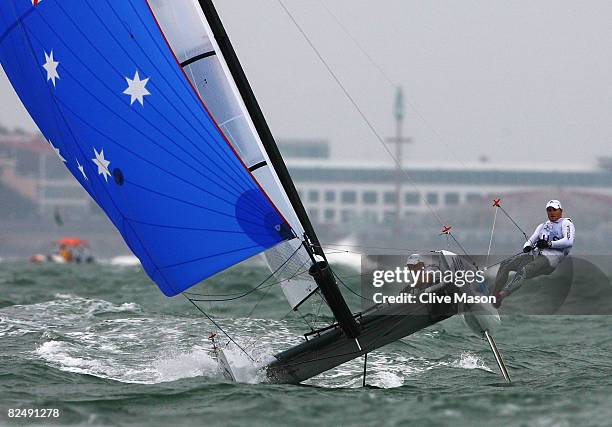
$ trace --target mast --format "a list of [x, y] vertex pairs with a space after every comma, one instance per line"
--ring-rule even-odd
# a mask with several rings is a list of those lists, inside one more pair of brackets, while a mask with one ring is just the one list
[[325, 261], [316, 262], [313, 256], [315, 262], [310, 271], [343, 331], [350, 337], [357, 337], [359, 333], [359, 326], [355, 320], [338, 287], [332, 272], [327, 263], [325, 255], [321, 245], [280, 152], [250, 85], [220, 18], [211, 0], [198, 0], [241, 96], [274, 169], [304, 229], [307, 238], [306, 247], [309, 253], [321, 256]]

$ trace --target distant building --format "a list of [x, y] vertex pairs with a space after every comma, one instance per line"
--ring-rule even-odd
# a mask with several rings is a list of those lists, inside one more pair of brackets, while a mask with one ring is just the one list
[[31, 201], [36, 207], [39, 214], [46, 214], [52, 212], [56, 209], [65, 209], [73, 214], [90, 213], [93, 205], [89, 196], [63, 165], [49, 143], [40, 135], [18, 134], [10, 134], [8, 135], [0, 135], [0, 181], [4, 187]]
[[[401, 216], [405, 218], [428, 211], [427, 204], [435, 209], [451, 209], [458, 205], [488, 204], [491, 198], [515, 193], [539, 191], [546, 189], [555, 189], [612, 196], [612, 170], [583, 168], [561, 169], [554, 165], [510, 165], [479, 162], [468, 165], [407, 165], [402, 180], [402, 190], [400, 196]], [[324, 224], [345, 224], [350, 223], [389, 224], [394, 221], [396, 208], [395, 169], [392, 165], [377, 165], [370, 163], [320, 161], [316, 160], [289, 160], [287, 164], [305, 206], [312, 220]]]
[[[600, 159], [600, 169], [579, 167], [558, 169], [558, 165], [502, 164], [483, 162], [468, 164], [437, 164], [407, 165], [403, 174], [400, 201], [401, 219], [428, 212], [428, 205], [435, 209], [452, 209], [461, 205], [463, 209], [473, 206], [487, 206], [492, 197], [546, 190], [553, 188], [612, 197], [612, 160]], [[279, 145], [302, 200], [313, 222], [319, 224], [350, 228], [360, 224], [365, 226], [392, 224], [395, 218], [397, 192], [395, 186], [396, 172], [393, 165], [368, 162], [339, 162], [330, 160], [329, 142], [322, 140], [296, 140], [280, 140]], [[81, 216], [98, 210], [94, 202], [59, 160], [49, 143], [40, 135], [11, 135], [0, 135], [0, 193], [2, 186], [32, 202], [39, 214], [47, 214], [57, 209]]]

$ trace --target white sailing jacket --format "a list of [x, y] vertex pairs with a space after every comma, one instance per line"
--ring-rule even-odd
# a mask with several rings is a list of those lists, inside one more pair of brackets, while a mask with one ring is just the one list
[[529, 246], [534, 247], [539, 239], [543, 239], [551, 242], [551, 248], [547, 248], [539, 250], [541, 254], [546, 256], [554, 267], [564, 257], [568, 255], [574, 243], [575, 233], [574, 224], [570, 218], [561, 218], [555, 222], [549, 220], [539, 225], [531, 236], [524, 245], [524, 247]]

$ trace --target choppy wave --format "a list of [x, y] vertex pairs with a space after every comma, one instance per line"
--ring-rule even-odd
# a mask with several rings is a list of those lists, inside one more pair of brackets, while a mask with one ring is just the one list
[[200, 349], [194, 349], [188, 352], [178, 352], [174, 353], [169, 350], [166, 355], [162, 354], [153, 359], [132, 360], [133, 365], [128, 358], [121, 357], [124, 352], [118, 347], [106, 344], [99, 347], [98, 351], [94, 352], [84, 350], [81, 346], [69, 342], [51, 340], [43, 343], [35, 350], [35, 354], [55, 368], [68, 372], [90, 375], [106, 379], [127, 383], [152, 384], [175, 381], [184, 378], [202, 376], [222, 378], [217, 362], [211, 356], [208, 350]]
[[[199, 376], [221, 380], [221, 372], [205, 332], [211, 327], [201, 319], [162, 315], [146, 315], [142, 307], [133, 302], [118, 304], [99, 299], [89, 299], [70, 294], [55, 294], [53, 300], [29, 305], [16, 305], [0, 311], [0, 337], [15, 337], [39, 333], [41, 341], [32, 353], [53, 368], [73, 373], [85, 374], [128, 383], [152, 384]], [[249, 383], [265, 382], [261, 367], [274, 353], [300, 341], [295, 323], [266, 319], [239, 318], [220, 320], [235, 340], [248, 349], [252, 362], [234, 347], [225, 350], [232, 364], [240, 367], [244, 374], [239, 380]], [[368, 384], [382, 388], [400, 387], [410, 378], [430, 369], [445, 367], [464, 369], [480, 369], [492, 372], [479, 357], [471, 353], [462, 353], [459, 357], [441, 361], [420, 357], [406, 356], [405, 352], [398, 348], [370, 353], [368, 367]], [[361, 387], [361, 360], [357, 359], [308, 381], [307, 384], [329, 387]], [[225, 338], [219, 337], [219, 345], [224, 345]], [[435, 331], [428, 336], [435, 339]]]
[[[265, 420], [265, 424], [343, 423], [357, 425], [380, 423], [381, 417], [403, 423], [466, 425], [468, 419], [494, 420], [500, 424], [573, 425], [587, 418], [595, 425], [604, 425], [610, 416], [612, 380], [601, 373], [612, 370], [612, 341], [609, 337], [610, 317], [544, 316], [540, 317], [516, 316], [505, 320], [496, 332], [496, 340], [509, 365], [514, 384], [506, 388], [485, 341], [471, 333], [459, 318], [453, 318], [369, 354], [366, 379], [367, 389], [362, 389], [364, 358], [358, 358], [307, 381], [304, 386], [262, 385], [266, 378], [261, 368], [276, 353], [301, 342], [307, 327], [299, 316], [286, 315], [289, 309], [282, 297], [271, 292], [259, 294], [252, 300], [235, 304], [218, 304], [208, 307], [222, 326], [249, 353], [255, 363], [230, 344], [226, 354], [231, 363], [242, 366], [241, 384], [229, 383], [223, 376], [208, 338], [210, 332], [217, 332], [216, 345], [226, 346], [229, 340], [187, 303], [179, 299], [164, 299], [140, 269], [105, 265], [79, 267], [14, 265], [4, 263], [0, 273], [0, 296], [0, 395], [32, 407], [41, 401], [55, 402], [74, 417], [70, 424], [88, 423], [92, 415], [99, 425], [130, 424], [136, 412], [150, 423], [165, 425], [180, 420], [179, 424], [192, 424], [194, 414], [206, 420], [221, 420], [229, 413], [239, 423], [254, 423], [255, 418]], [[227, 293], [251, 287], [258, 267], [250, 267], [218, 282]], [[246, 317], [256, 303], [260, 306], [250, 317]], [[330, 317], [320, 316], [319, 323], [332, 321]], [[542, 417], [542, 410], [554, 415]]]

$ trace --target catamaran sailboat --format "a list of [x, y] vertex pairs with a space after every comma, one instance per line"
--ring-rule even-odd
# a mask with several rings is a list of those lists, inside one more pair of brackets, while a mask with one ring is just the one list
[[[321, 295], [336, 319], [331, 326], [305, 334], [306, 342], [275, 355], [266, 372], [271, 382], [297, 383], [457, 314], [458, 308], [452, 304], [444, 307], [421, 304], [406, 306], [377, 305], [362, 313], [352, 313], [338, 287], [335, 276], [235, 52], [211, 0], [124, 0], [120, 1], [8, 0], [0, 1], [0, 61], [15, 90], [58, 157], [111, 220], [152, 279], [166, 296], [172, 297], [228, 268], [262, 253], [293, 310], [317, 293]], [[295, 274], [305, 265], [309, 267], [309, 277]], [[438, 292], [456, 292], [451, 286]]]

